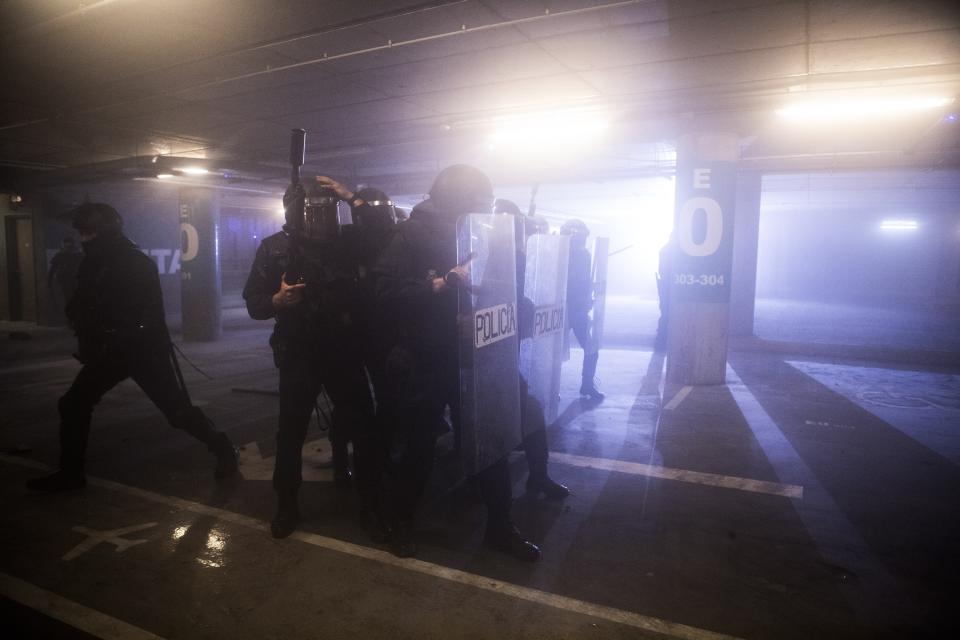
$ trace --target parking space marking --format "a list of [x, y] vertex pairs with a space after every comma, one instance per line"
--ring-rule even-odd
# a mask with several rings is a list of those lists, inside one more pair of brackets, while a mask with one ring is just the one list
[[690, 394], [693, 389], [693, 386], [685, 386], [680, 389], [668, 403], [664, 406], [664, 410], [673, 410]]
[[799, 485], [787, 484], [680, 469], [670, 468], [640, 463], [611, 459], [589, 457], [563, 453], [550, 452], [550, 461], [580, 467], [597, 469], [697, 484], [713, 486], [750, 492], [761, 493], [799, 499], [803, 499], [803, 487]]
[[[412, 558], [398, 558], [389, 552], [303, 531], [296, 531], [289, 537], [303, 543], [456, 583], [553, 608], [596, 618], [683, 640], [737, 640], [735, 637], [628, 611], [605, 606], [510, 583]], [[184, 499], [165, 495], [100, 478], [87, 477], [88, 484], [201, 515], [209, 516], [269, 535], [269, 523], [259, 519]], [[0, 461], [33, 469], [52, 470], [46, 465], [32, 460], [0, 453]]]
[[7, 574], [0, 572], [0, 595], [91, 635], [106, 640], [163, 640], [161, 637], [135, 626], [80, 604]]
[[81, 366], [79, 362], [73, 358], [68, 358], [34, 363], [17, 365], [0, 369], [0, 376], [24, 373], [34, 371], [55, 368], [67, 368], [78, 370]]
[[80, 526], [73, 527], [73, 531], [87, 536], [87, 538], [64, 555], [62, 559], [68, 561], [75, 559], [101, 543], [114, 544], [116, 553], [121, 553], [134, 546], [145, 543], [148, 539], [125, 539], [121, 537], [130, 533], [142, 531], [157, 526], [157, 521], [113, 530], [99, 531]]

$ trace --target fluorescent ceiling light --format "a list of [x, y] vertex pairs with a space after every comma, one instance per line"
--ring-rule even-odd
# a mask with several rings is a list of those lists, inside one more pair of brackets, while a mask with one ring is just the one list
[[883, 230], [899, 230], [897, 231], [915, 230], [918, 228], [918, 224], [916, 220], [898, 219], [888, 219], [881, 222], [880, 228]]
[[893, 98], [829, 100], [798, 102], [780, 109], [776, 112], [781, 118], [794, 121], [847, 120], [883, 118], [930, 110], [939, 109], [953, 102], [953, 98], [937, 97], [911, 97], [909, 98]]
[[609, 122], [600, 114], [593, 112], [554, 111], [515, 118], [498, 123], [495, 129], [489, 136], [487, 142], [491, 150], [527, 151], [548, 150], [562, 150], [580, 147], [597, 139], [609, 128]]

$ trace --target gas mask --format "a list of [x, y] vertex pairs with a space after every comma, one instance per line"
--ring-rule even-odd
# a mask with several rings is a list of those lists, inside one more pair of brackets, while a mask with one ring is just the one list
[[362, 231], [375, 232], [387, 228], [396, 224], [397, 218], [395, 208], [391, 200], [386, 199], [380, 200], [365, 201], [365, 203], [353, 209], [352, 213], [353, 223], [359, 227]]
[[333, 188], [316, 185], [310, 185], [307, 189], [304, 204], [304, 215], [299, 230], [304, 238], [319, 242], [332, 242], [339, 236], [340, 228], [338, 212], [339, 198]]

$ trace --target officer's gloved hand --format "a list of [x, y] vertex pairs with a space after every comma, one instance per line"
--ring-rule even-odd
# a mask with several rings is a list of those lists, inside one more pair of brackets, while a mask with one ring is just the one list
[[287, 284], [286, 279], [286, 274], [281, 275], [280, 288], [272, 297], [272, 304], [274, 309], [278, 310], [289, 308], [297, 305], [301, 303], [303, 299], [303, 290], [307, 285], [303, 283]]
[[445, 287], [469, 289], [471, 273], [471, 262], [476, 257], [475, 253], [471, 252], [466, 259], [448, 271], [442, 279]]
[[314, 179], [322, 186], [329, 187], [333, 189], [341, 200], [349, 202], [352, 200], [355, 194], [340, 183], [327, 176], [319, 175]]

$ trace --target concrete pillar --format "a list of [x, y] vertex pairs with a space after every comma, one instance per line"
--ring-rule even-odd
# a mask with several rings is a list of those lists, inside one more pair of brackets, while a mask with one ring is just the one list
[[221, 285], [218, 235], [220, 212], [219, 193], [209, 189], [181, 189], [179, 209], [181, 240], [181, 272], [182, 330], [184, 341], [214, 341], [220, 338], [221, 330]]
[[762, 175], [756, 172], [740, 172], [738, 176], [735, 209], [730, 312], [730, 336], [753, 336], [755, 306]]
[[684, 135], [677, 143], [676, 211], [671, 259], [670, 308], [668, 331], [666, 378], [668, 382], [685, 385], [724, 384], [728, 338], [734, 226], [733, 220], [736, 195], [736, 161], [739, 154], [738, 135], [730, 133], [695, 133]]

